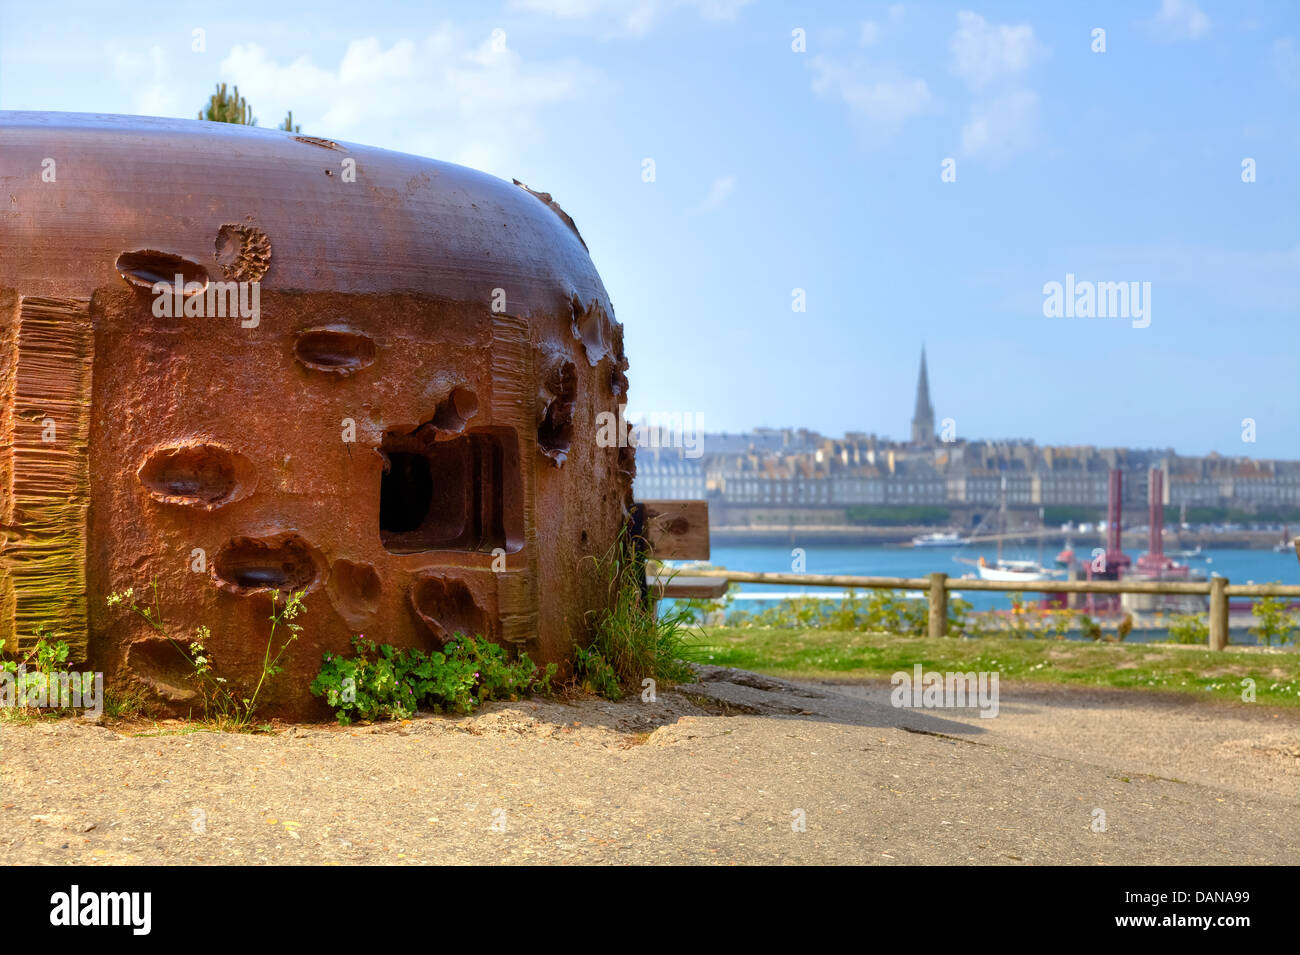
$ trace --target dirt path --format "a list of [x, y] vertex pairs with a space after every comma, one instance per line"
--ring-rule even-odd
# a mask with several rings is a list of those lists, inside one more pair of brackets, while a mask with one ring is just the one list
[[[972, 711], [908, 711], [888, 705], [888, 686], [807, 686], [707, 667], [700, 682], [656, 701], [497, 704], [470, 718], [429, 718], [365, 728], [294, 727], [274, 737], [201, 733], [139, 737], [77, 721], [0, 726], [0, 852], [17, 863], [681, 863], [1297, 863], [1300, 855], [1300, 713], [1131, 694], [1003, 685], [1000, 716], [982, 720]], [[1105, 810], [1106, 830], [1093, 831], [1096, 809]]]

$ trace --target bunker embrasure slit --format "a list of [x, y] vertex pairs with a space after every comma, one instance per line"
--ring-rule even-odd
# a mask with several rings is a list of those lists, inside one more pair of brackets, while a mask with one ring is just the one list
[[380, 533], [406, 534], [419, 530], [425, 522], [433, 502], [433, 480], [429, 458], [422, 454], [406, 452], [392, 452], [387, 455], [388, 465], [381, 478]]
[[411, 435], [388, 435], [380, 451], [386, 460], [380, 483], [379, 531], [382, 544], [390, 553], [416, 553], [440, 550], [489, 551], [499, 547], [514, 552], [522, 546], [522, 499], [516, 435], [507, 429], [471, 432], [448, 440], [430, 441], [424, 428]]

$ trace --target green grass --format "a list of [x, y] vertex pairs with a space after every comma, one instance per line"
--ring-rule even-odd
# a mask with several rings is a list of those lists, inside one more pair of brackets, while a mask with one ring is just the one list
[[854, 631], [705, 627], [703, 640], [692, 657], [699, 662], [741, 668], [783, 678], [841, 680], [888, 679], [891, 674], [921, 664], [925, 670], [999, 672], [1001, 680], [1190, 693], [1199, 697], [1241, 701], [1244, 677], [1254, 679], [1257, 703], [1300, 707], [1300, 651], [1227, 650], [1216, 652], [1201, 648], [1026, 639], [995, 636], [972, 639], [909, 637]]
[[582, 690], [616, 700], [627, 694], [641, 693], [649, 684], [664, 689], [681, 682], [690, 682], [694, 675], [685, 660], [694, 658], [694, 637], [698, 636], [694, 608], [688, 601], [657, 608], [655, 601], [643, 599], [641, 584], [645, 574], [644, 557], [631, 545], [626, 527], [604, 555], [586, 557], [582, 563], [605, 585], [609, 599], [604, 609], [587, 615], [592, 624], [590, 645], [574, 647], [575, 682]]

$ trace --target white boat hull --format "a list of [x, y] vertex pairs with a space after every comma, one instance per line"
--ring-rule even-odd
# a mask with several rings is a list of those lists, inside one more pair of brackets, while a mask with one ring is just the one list
[[988, 566], [976, 566], [979, 578], [985, 580], [1007, 582], [1036, 582], [1054, 579], [1053, 575], [1047, 572], [1042, 572], [1014, 570]]
[[955, 535], [927, 535], [913, 538], [912, 547], [961, 547], [968, 542]]

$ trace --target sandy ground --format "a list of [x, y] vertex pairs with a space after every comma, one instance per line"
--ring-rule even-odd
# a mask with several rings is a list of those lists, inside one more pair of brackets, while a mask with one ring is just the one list
[[733, 670], [702, 668], [700, 682], [649, 701], [495, 704], [468, 718], [428, 717], [371, 727], [295, 726], [271, 736], [180, 732], [181, 724], [163, 724], [163, 736], [133, 736], [141, 727], [95, 726], [76, 719], [42, 724], [0, 724], [0, 850], [9, 863], [284, 863], [288, 864], [565, 863], [1300, 863], [1300, 712], [1142, 694], [1003, 684], [999, 716], [982, 720], [974, 710], [916, 711], [891, 707], [886, 684], [840, 686], [794, 684]]

